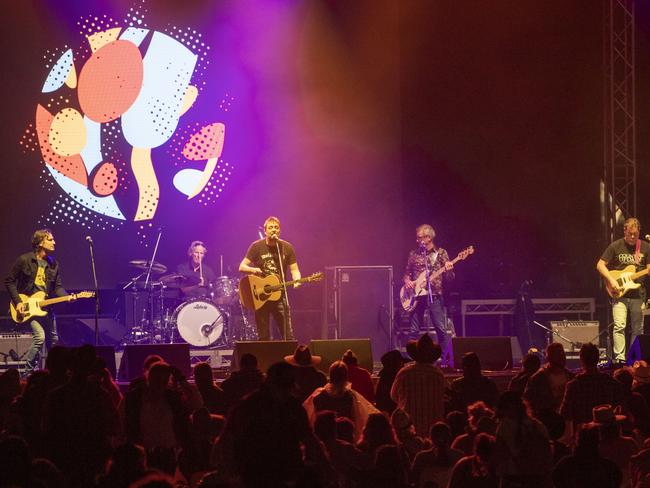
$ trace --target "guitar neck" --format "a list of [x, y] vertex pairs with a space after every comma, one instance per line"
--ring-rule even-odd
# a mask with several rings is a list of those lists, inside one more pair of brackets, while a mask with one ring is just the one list
[[649, 270], [646, 268], [642, 270], [631, 275], [630, 274], [630, 279], [634, 281], [635, 280], [649, 273]]
[[74, 295], [67, 295], [69, 296], [60, 297], [49, 299], [43, 300], [39, 302], [38, 303], [39, 307], [43, 307], [63, 302], [68, 301], [72, 299]]

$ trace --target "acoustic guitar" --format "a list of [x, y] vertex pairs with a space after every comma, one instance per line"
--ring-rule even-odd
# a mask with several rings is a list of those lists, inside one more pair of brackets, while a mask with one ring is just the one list
[[283, 284], [276, 275], [271, 275], [264, 277], [259, 277], [255, 275], [247, 275], [242, 278], [239, 283], [239, 293], [242, 305], [251, 310], [258, 310], [268, 301], [278, 301], [281, 297], [281, 292], [285, 285], [288, 286], [298, 283], [316, 282], [323, 279], [323, 272], [317, 272], [309, 276], [295, 280], [287, 281]]

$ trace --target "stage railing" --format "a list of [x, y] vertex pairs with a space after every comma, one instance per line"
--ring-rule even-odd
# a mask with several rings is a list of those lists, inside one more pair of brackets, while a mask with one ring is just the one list
[[[565, 316], [569, 315], [574, 319], [580, 320], [585, 318], [584, 316], [589, 315], [589, 320], [593, 320], [595, 309], [595, 298], [532, 298], [535, 314], [542, 315], [556, 316], [561, 315]], [[499, 331], [499, 335], [503, 335], [504, 325], [504, 317], [514, 314], [516, 301], [513, 299], [478, 299], [474, 300], [461, 300], [462, 336], [466, 336], [466, 317], [471, 316], [498, 316]]]

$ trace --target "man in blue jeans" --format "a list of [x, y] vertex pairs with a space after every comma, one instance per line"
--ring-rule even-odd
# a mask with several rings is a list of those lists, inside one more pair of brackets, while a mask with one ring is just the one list
[[[597, 263], [596, 268], [613, 290], [620, 290], [620, 285], [609, 271], [615, 270], [620, 271], [631, 265], [636, 272], [650, 268], [648, 257], [650, 250], [650, 244], [639, 238], [641, 227], [639, 220], [635, 218], [628, 218], [624, 225], [624, 237], [613, 242], [606, 249]], [[643, 317], [642, 313], [646, 300], [645, 275], [637, 280], [639, 287], [627, 290], [624, 295], [612, 299], [612, 309], [614, 325], [613, 330], [613, 350], [614, 362], [621, 364], [626, 361], [626, 348], [625, 331], [629, 314], [629, 320], [631, 332], [630, 343], [633, 343], [637, 336], [643, 334]]]
[[450, 280], [454, 278], [453, 266], [445, 249], [437, 247], [434, 242], [435, 232], [432, 226], [428, 224], [423, 224], [416, 228], [416, 240], [418, 244], [418, 249], [410, 250], [403, 280], [404, 285], [407, 290], [412, 290], [416, 288], [416, 282], [421, 275], [427, 277], [427, 270], [430, 275], [444, 267], [444, 272], [438, 276], [429, 280], [429, 287], [424, 286], [423, 293], [415, 298], [416, 302], [415, 308], [410, 314], [410, 322], [411, 332], [419, 336], [420, 330], [424, 325], [424, 313], [428, 308], [431, 321], [435, 329], [439, 344], [444, 354], [447, 344], [447, 339], [443, 295], [443, 280]]
[[[16, 309], [19, 314], [23, 312], [24, 305], [20, 299], [19, 294], [31, 295], [39, 291], [45, 292], [46, 296], [69, 296], [62, 284], [59, 269], [59, 264], [51, 255], [55, 248], [55, 241], [51, 231], [47, 229], [42, 229], [34, 232], [32, 243], [33, 251], [20, 255], [5, 279], [5, 286]], [[58, 341], [58, 336], [54, 319], [50, 314], [42, 317], [33, 317], [28, 323], [32, 333], [32, 343], [25, 357], [26, 363], [25, 374], [29, 374], [36, 368], [41, 347], [45, 343], [49, 351]]]

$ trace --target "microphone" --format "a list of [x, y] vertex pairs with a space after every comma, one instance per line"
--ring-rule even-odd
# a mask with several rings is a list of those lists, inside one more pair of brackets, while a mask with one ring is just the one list
[[279, 239], [279, 235], [276, 233], [274, 233], [269, 236], [269, 239], [273, 240], [277, 240]]
[[92, 237], [88, 235], [88, 236], [85, 237], [85, 239], [88, 243], [92, 245], [93, 243]]
[[650, 241], [650, 234], [646, 234], [644, 237], [644, 238], [646, 241]]

